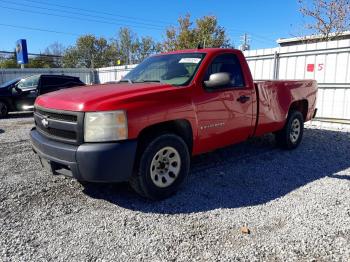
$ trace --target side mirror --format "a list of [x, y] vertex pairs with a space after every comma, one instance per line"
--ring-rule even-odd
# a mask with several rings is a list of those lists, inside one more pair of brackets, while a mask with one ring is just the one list
[[14, 94], [18, 94], [16, 95], [22, 94], [23, 91], [19, 88], [18, 89], [17, 85], [13, 85], [15, 86], [12, 86], [12, 93]]
[[231, 84], [232, 84], [231, 78], [229, 73], [223, 72], [219, 73], [217, 73], [211, 74], [208, 81], [204, 81], [204, 83], [205, 87], [210, 88], [217, 88], [227, 86]]

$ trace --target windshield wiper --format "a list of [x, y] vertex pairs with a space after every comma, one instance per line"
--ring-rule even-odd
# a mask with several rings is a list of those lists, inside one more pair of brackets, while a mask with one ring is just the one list
[[162, 81], [158, 80], [140, 80], [142, 81], [137, 81], [138, 83], [151, 82], [159, 82], [159, 83]]
[[123, 79], [119, 81], [120, 83], [125, 82], [127, 82], [131, 84], [134, 82], [130, 79]]

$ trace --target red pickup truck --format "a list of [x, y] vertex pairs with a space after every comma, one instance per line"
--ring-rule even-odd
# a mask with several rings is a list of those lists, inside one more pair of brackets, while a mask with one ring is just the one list
[[145, 60], [123, 78], [119, 83], [72, 88], [43, 95], [36, 99], [34, 115], [36, 127], [31, 130], [31, 137], [33, 148], [38, 155], [43, 166], [47, 168], [54, 174], [62, 174], [74, 177], [79, 181], [98, 182], [112, 182], [129, 181], [132, 187], [141, 195], [153, 199], [161, 199], [174, 194], [189, 174], [191, 156], [241, 142], [249, 138], [273, 132], [279, 145], [286, 149], [295, 149], [302, 140], [304, 123], [314, 117], [316, 113], [317, 82], [313, 80], [283, 81], [253, 81], [251, 73], [242, 52], [232, 49], [205, 49], [185, 50], [156, 55]]

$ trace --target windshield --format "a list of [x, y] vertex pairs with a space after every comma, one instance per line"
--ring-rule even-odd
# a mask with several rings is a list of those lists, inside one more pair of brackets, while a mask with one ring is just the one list
[[135, 83], [144, 82], [158, 82], [167, 83], [173, 85], [186, 85], [191, 81], [204, 57], [204, 53], [183, 53], [181, 54], [170, 54], [153, 56], [147, 59], [140, 64], [125, 76], [121, 81], [126, 81]]
[[22, 89], [28, 89], [35, 88], [39, 85], [38, 84], [40, 77], [40, 75], [35, 75], [23, 79], [18, 82], [17, 87], [17, 88]]
[[19, 81], [21, 78], [15, 78], [17, 79], [13, 79], [4, 83], [0, 85], [0, 89], [1, 88], [7, 87]]

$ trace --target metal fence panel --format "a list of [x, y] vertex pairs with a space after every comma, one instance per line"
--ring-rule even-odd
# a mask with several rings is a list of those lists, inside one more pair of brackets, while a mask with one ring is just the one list
[[325, 42], [275, 48], [271, 49], [252, 50], [244, 52], [246, 57], [254, 79], [314, 79], [318, 81], [319, 87], [318, 101], [317, 106], [319, 110], [318, 117], [323, 118], [350, 120], [350, 39], [342, 40]]
[[127, 65], [125, 66], [118, 66], [108, 67], [96, 69], [96, 83], [103, 83], [111, 81], [118, 81], [128, 73], [132, 69], [138, 65]]

